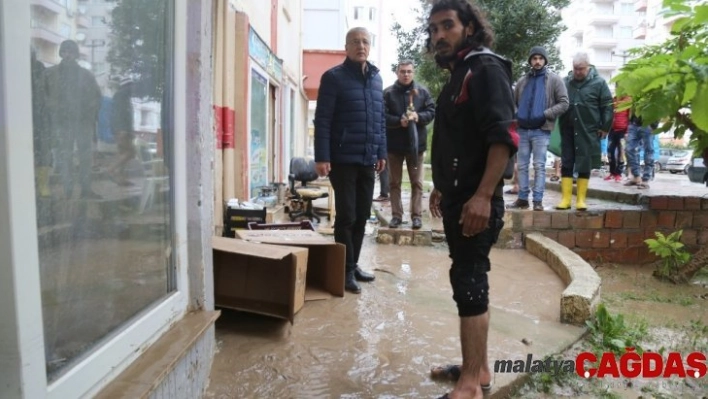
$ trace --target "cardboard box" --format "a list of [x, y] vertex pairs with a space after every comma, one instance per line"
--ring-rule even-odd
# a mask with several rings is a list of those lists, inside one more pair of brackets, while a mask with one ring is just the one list
[[213, 251], [215, 304], [222, 307], [252, 312], [286, 319], [293, 322], [294, 315], [303, 307], [305, 296], [308, 251], [304, 248], [257, 244], [231, 238], [213, 237], [212, 243]]
[[274, 231], [270, 230], [252, 231], [240, 230], [235, 233], [246, 240], [218, 237], [213, 237], [215, 301], [217, 306], [262, 314], [285, 319], [294, 322], [294, 316], [302, 307], [305, 301], [326, 299], [335, 296], [344, 297], [345, 246], [331, 242], [314, 232], [309, 236], [298, 236], [301, 231], [291, 230]]
[[305, 301], [327, 299], [335, 296], [344, 297], [345, 255], [345, 245], [328, 240], [315, 231], [305, 230], [239, 230], [235, 232], [237, 238], [254, 243], [267, 244], [295, 247], [303, 247], [308, 249], [307, 268], [307, 284], [305, 294]]

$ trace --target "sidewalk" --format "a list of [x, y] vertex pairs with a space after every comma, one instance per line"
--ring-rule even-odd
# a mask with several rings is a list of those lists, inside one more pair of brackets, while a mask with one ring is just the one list
[[[460, 363], [459, 323], [449, 283], [449, 262], [446, 245], [419, 247], [376, 244], [372, 236], [366, 236], [360, 259], [362, 268], [374, 272], [377, 278], [374, 283], [363, 283], [361, 295], [345, 294], [344, 298], [308, 302], [296, 316], [293, 326], [281, 320], [225, 310], [216, 324], [218, 351], [215, 357], [206, 398], [392, 398], [436, 398], [452, 389], [453, 383], [432, 381], [428, 372], [432, 366]], [[489, 341], [489, 361], [492, 369], [496, 360], [526, 360], [530, 353], [537, 360], [562, 351], [581, 337], [585, 329], [560, 323], [560, 296], [565, 286], [550, 267], [524, 250], [494, 250], [491, 255], [492, 269], [490, 274], [491, 314]], [[495, 373], [492, 398], [506, 397], [525, 380], [523, 373]]]

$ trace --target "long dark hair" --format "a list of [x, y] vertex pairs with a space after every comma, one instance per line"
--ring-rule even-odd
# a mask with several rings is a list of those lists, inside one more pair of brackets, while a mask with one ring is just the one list
[[[441, 11], [453, 10], [457, 12], [457, 15], [464, 27], [472, 26], [474, 30], [473, 35], [466, 37], [463, 43], [463, 48], [469, 47], [476, 49], [483, 47], [491, 48], [494, 44], [494, 34], [490, 24], [487, 19], [485, 13], [475, 4], [467, 0], [438, 0], [433, 3], [429, 16]], [[428, 36], [426, 40], [426, 48], [428, 53], [434, 53], [435, 50], [431, 42], [431, 36], [430, 31], [426, 29]]]

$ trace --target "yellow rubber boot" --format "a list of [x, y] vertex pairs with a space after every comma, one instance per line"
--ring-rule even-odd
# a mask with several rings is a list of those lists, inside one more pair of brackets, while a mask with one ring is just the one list
[[562, 177], [561, 182], [562, 201], [556, 206], [556, 209], [563, 210], [570, 209], [572, 197], [573, 179], [572, 177]]
[[589, 179], [583, 178], [577, 178], [577, 190], [576, 209], [579, 211], [583, 211], [587, 210], [587, 206], [585, 202], [589, 183]]
[[51, 197], [51, 191], [49, 187], [49, 178], [50, 168], [46, 167], [38, 167], [36, 170], [37, 188], [38, 192], [41, 197]]

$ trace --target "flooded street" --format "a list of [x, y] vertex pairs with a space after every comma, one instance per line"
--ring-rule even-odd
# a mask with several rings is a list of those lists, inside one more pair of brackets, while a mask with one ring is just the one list
[[[228, 310], [224, 310], [217, 324], [218, 352], [214, 360], [207, 398], [434, 398], [452, 389], [450, 383], [432, 381], [429, 377], [430, 366], [460, 362], [458, 319], [448, 280], [449, 259], [446, 246], [422, 247], [376, 245], [372, 236], [366, 236], [360, 263], [363, 269], [376, 272], [377, 281], [363, 285], [361, 295], [345, 294], [344, 298], [308, 302], [296, 316], [294, 325], [277, 319]], [[492, 270], [490, 277], [492, 311], [489, 343], [491, 360], [525, 358], [528, 353], [540, 353], [562, 345], [568, 346], [577, 339], [580, 329], [559, 324], [560, 295], [564, 287], [553, 271], [535, 257], [521, 250], [496, 251], [492, 252]], [[513, 378], [511, 374], [497, 374], [495, 382], [500, 385]]]

